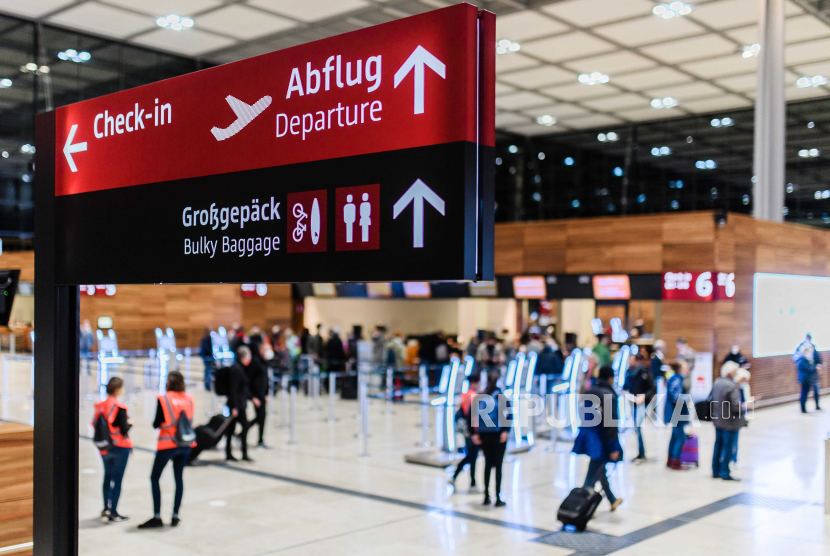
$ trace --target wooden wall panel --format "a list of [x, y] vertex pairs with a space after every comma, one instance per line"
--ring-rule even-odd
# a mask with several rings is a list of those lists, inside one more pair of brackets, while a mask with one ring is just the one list
[[33, 460], [33, 429], [27, 426], [10, 423], [0, 423], [0, 547], [32, 542]]
[[695, 351], [709, 352], [715, 350], [715, 334], [714, 330], [715, 316], [715, 303], [703, 303], [688, 301], [664, 301], [662, 305], [662, 337], [666, 341], [670, 358], [674, 358], [676, 354], [675, 343], [678, 337], [683, 337]]
[[709, 211], [703, 211], [670, 215], [664, 215], [662, 237], [665, 244], [713, 244], [716, 238], [713, 213]]
[[13, 251], [0, 254], [0, 269], [6, 270], [17, 269], [21, 270], [20, 281], [34, 281], [34, 251]]
[[713, 243], [676, 243], [674, 244], [664, 244], [662, 251], [662, 268], [667, 271], [671, 270], [676, 271], [682, 270], [686, 271], [711, 270], [715, 268], [715, 248]]

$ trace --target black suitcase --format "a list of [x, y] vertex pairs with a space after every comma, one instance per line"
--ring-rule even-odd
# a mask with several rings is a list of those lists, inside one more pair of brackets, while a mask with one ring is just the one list
[[562, 503], [558, 511], [557, 519], [566, 525], [571, 525], [575, 527], [577, 531], [584, 531], [588, 522], [593, 515], [602, 499], [602, 495], [590, 488], [574, 488]]
[[188, 463], [194, 462], [204, 450], [212, 448], [216, 446], [233, 418], [216, 415], [210, 419], [209, 424], [196, 427], [194, 431], [196, 434], [196, 447], [192, 448], [188, 458]]

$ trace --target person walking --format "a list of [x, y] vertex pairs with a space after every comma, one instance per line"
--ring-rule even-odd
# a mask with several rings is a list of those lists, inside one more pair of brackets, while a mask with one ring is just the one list
[[476, 462], [479, 450], [479, 446], [473, 442], [472, 438], [473, 434], [472, 419], [472, 403], [475, 396], [479, 393], [480, 381], [480, 377], [476, 372], [469, 377], [469, 386], [467, 391], [462, 393], [460, 401], [460, 406], [456, 416], [456, 428], [462, 432], [465, 440], [465, 458], [459, 462], [452, 477], [449, 482], [454, 488], [456, 485], [456, 480], [465, 466], [469, 464], [471, 477], [469, 493], [477, 493], [482, 491], [476, 486]]
[[248, 400], [252, 398], [256, 409], [263, 405], [257, 398], [252, 396], [248, 378], [248, 369], [252, 363], [252, 355], [250, 349], [246, 346], [240, 346], [237, 351], [237, 361], [229, 370], [229, 387], [227, 399], [227, 406], [234, 421], [226, 428], [226, 461], [240, 461], [232, 455], [233, 436], [238, 423], [242, 429], [239, 437], [241, 442], [242, 460], [248, 462], [254, 461], [248, 456], [247, 437], [250, 426], [246, 413]]
[[686, 441], [685, 426], [686, 418], [689, 414], [688, 409], [688, 395], [684, 383], [689, 374], [689, 368], [684, 359], [672, 364], [674, 374], [668, 379], [667, 384], [666, 404], [664, 414], [666, 422], [672, 429], [668, 452], [667, 467], [676, 470], [685, 470], [680, 461], [683, 447]]
[[800, 404], [802, 413], [807, 413], [806, 403], [811, 389], [814, 395], [816, 411], [820, 411], [819, 396], [819, 372], [822, 368], [822, 362], [819, 353], [812, 341], [811, 334], [808, 333], [805, 338], [796, 349], [792, 360], [795, 361], [798, 375], [798, 380], [801, 384]]
[[712, 472], [713, 478], [718, 478], [729, 481], [739, 481], [731, 475], [729, 465], [737, 446], [739, 432], [745, 421], [741, 399], [740, 388], [735, 379], [740, 366], [734, 362], [726, 362], [721, 369], [721, 377], [716, 380], [712, 388], [711, 418], [716, 430], [716, 437], [713, 455]]
[[168, 375], [165, 394], [158, 396], [157, 408], [153, 427], [158, 429], [157, 449], [151, 475], [154, 517], [138, 526], [139, 529], [150, 529], [163, 527], [161, 516], [161, 501], [160, 480], [162, 473], [168, 462], [172, 461], [176, 486], [172, 516], [170, 524], [174, 528], [180, 523], [179, 512], [183, 496], [183, 473], [191, 450], [190, 446], [179, 446], [176, 441], [176, 433], [179, 420], [183, 413], [192, 422], [194, 414], [194, 402], [192, 397], [185, 392], [185, 383], [183, 375], [178, 371], [171, 371]]
[[593, 353], [597, 359], [599, 367], [606, 366], [611, 366], [613, 360], [611, 354], [610, 347], [612, 340], [611, 336], [608, 334], [598, 334], [598, 344], [593, 349]]
[[204, 386], [207, 391], [211, 390], [212, 373], [214, 364], [213, 347], [211, 334], [211, 330], [205, 327], [203, 336], [200, 342], [200, 357], [202, 358], [204, 366]]
[[638, 442], [638, 454], [632, 461], [637, 464], [646, 461], [645, 449], [642, 432], [642, 423], [645, 417], [646, 409], [656, 393], [656, 385], [650, 369], [645, 367], [646, 357], [639, 351], [636, 356], [630, 356], [631, 362], [625, 378], [623, 389], [633, 397], [634, 407], [634, 419]]
[[118, 513], [117, 508], [121, 491], [122, 480], [133, 445], [128, 433], [132, 425], [132, 421], [128, 418], [127, 407], [118, 399], [123, 393], [123, 380], [118, 377], [112, 377], [107, 384], [106, 391], [108, 396], [105, 400], [95, 404], [93, 420], [93, 428], [100, 417], [105, 420], [109, 430], [111, 445], [107, 450], [100, 450], [104, 467], [103, 496], [104, 508], [100, 516], [110, 523], [126, 522], [129, 518]]
[[501, 507], [506, 505], [500, 495], [503, 462], [510, 429], [507, 413], [510, 402], [500, 403], [501, 390], [496, 386], [501, 374], [497, 371], [490, 371], [487, 376], [487, 384], [484, 394], [492, 399], [492, 410], [485, 414], [483, 403], [486, 408], [487, 400], [478, 398], [478, 404], [479, 414], [478, 423], [473, 423], [472, 443], [477, 446], [483, 451], [485, 459], [484, 484], [484, 498], [483, 505], [491, 505], [489, 490], [491, 471], [495, 470], [495, 507]]
[[267, 399], [270, 383], [267, 365], [267, 353], [271, 347], [266, 343], [260, 343], [258, 351], [252, 354], [252, 361], [246, 368], [246, 372], [251, 396], [254, 401], [255, 409], [255, 420], [250, 426], [256, 425], [258, 428], [258, 438], [257, 449], [269, 449], [264, 442], [264, 427], [267, 414]]
[[[599, 370], [597, 379], [585, 395], [584, 415], [572, 451], [577, 454], [588, 455], [590, 459], [583, 488], [594, 488], [597, 481], [599, 481], [607, 499], [611, 505], [611, 511], [615, 511], [624, 500], [617, 498], [612, 491], [608, 480], [606, 466], [608, 462], [622, 462], [623, 452], [618, 436], [618, 398], [613, 386], [615, 377], [613, 367], [603, 366]], [[591, 410], [593, 415], [587, 415], [590, 403], [598, 404]], [[611, 416], [611, 422], [606, 421], [607, 416]]]

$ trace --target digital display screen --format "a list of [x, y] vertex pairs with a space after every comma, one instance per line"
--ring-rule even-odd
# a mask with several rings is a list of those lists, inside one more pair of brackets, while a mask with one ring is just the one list
[[542, 299], [546, 298], [547, 291], [544, 276], [518, 276], [513, 278], [513, 286], [515, 299]]
[[753, 312], [753, 357], [762, 357], [792, 354], [808, 333], [812, 334], [812, 340], [819, 351], [830, 350], [830, 278], [805, 276], [756, 273], [754, 279]]
[[600, 300], [628, 300], [631, 296], [629, 279], [627, 275], [598, 275], [593, 277], [593, 286], [595, 299]]
[[113, 325], [113, 321], [112, 317], [106, 316], [102, 316], [97, 318], [97, 328], [102, 329], [111, 329]]
[[2, 290], [2, 295], [0, 295], [0, 326], [8, 326], [9, 320], [14, 298], [17, 291], [18, 281], [20, 270], [4, 270], [0, 272], [0, 290]]
[[366, 290], [368, 297], [373, 298], [385, 298], [392, 297], [393, 295], [392, 287], [390, 283], [366, 283]]
[[410, 298], [431, 298], [431, 287], [429, 282], [404, 282], [403, 286], [405, 297]]
[[312, 283], [312, 289], [314, 296], [327, 297], [332, 297], [336, 296], [336, 289], [334, 284], [330, 283]]
[[495, 281], [482, 281], [480, 282], [473, 282], [469, 283], [469, 292], [472, 297], [496, 297], [498, 294], [496, 283]]

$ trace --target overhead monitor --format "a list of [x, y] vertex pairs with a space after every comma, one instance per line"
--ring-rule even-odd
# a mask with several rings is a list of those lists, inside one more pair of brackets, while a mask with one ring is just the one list
[[470, 296], [475, 297], [496, 297], [498, 294], [496, 283], [495, 281], [481, 281], [479, 282], [472, 282], [468, 283]]
[[431, 287], [429, 282], [403, 282], [404, 293], [406, 298], [431, 298]]
[[314, 296], [319, 297], [332, 297], [336, 296], [336, 289], [334, 284], [330, 283], [312, 283], [312, 289]]
[[0, 290], [2, 290], [2, 295], [0, 295], [0, 326], [8, 326], [11, 311], [17, 290], [18, 281], [20, 270], [2, 270], [0, 273]]
[[392, 285], [387, 282], [382, 282], [380, 283], [367, 283], [366, 288], [367, 296], [371, 298], [388, 298], [393, 296]]
[[631, 296], [631, 291], [628, 275], [595, 275], [593, 279], [594, 298], [598, 300], [628, 300]]
[[514, 297], [518, 299], [545, 299], [547, 293], [545, 280], [543, 276], [517, 276], [513, 278]]
[[819, 351], [830, 350], [830, 278], [809, 276], [756, 273], [754, 278], [753, 315], [753, 357], [762, 357], [792, 354], [808, 332], [812, 335], [812, 341]]

